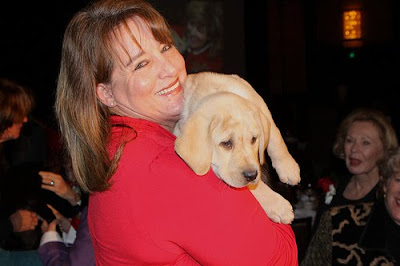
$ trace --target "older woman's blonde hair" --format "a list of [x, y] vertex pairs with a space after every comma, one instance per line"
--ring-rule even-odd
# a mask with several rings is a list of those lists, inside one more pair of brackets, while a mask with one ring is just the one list
[[344, 145], [347, 134], [350, 127], [356, 122], [370, 122], [377, 127], [379, 132], [379, 136], [383, 144], [384, 154], [397, 148], [398, 146], [398, 139], [395, 131], [388, 117], [382, 112], [378, 110], [370, 108], [360, 108], [353, 111], [343, 119], [339, 127], [337, 132], [336, 139], [333, 146], [333, 152], [338, 158], [344, 159]]
[[[69, 23], [65, 31], [62, 49], [60, 72], [58, 79], [55, 108], [61, 132], [71, 159], [74, 174], [79, 184], [84, 191], [90, 192], [107, 190], [110, 185], [108, 181], [115, 171], [124, 144], [123, 142], [112, 160], [106, 150], [111, 130], [109, 119], [110, 113], [107, 107], [98, 100], [96, 94], [96, 86], [100, 83], [110, 83], [111, 75], [114, 68], [118, 61], [113, 45], [113, 41], [118, 34], [114, 34], [119, 25], [127, 28], [127, 20], [140, 17], [150, 28], [155, 39], [161, 43], [173, 44], [169, 27], [163, 17], [148, 2], [137, 0], [103, 0], [95, 2], [76, 14]], [[135, 38], [132, 33], [132, 38], [138, 43]]]

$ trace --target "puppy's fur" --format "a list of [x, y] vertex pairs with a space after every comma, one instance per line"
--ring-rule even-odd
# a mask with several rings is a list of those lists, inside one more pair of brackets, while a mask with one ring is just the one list
[[251, 191], [271, 219], [276, 222], [289, 223], [293, 220], [294, 216], [290, 203], [280, 195], [275, 192], [263, 182], [259, 182], [261, 174], [261, 165], [265, 163], [264, 153], [266, 149], [271, 159], [272, 165], [276, 170], [281, 181], [293, 185], [298, 184], [300, 180], [300, 170], [298, 165], [289, 153], [282, 137], [272, 118], [271, 114], [265, 102], [256, 92], [248, 82], [236, 75], [219, 74], [210, 72], [204, 72], [189, 75], [184, 85], [185, 100], [181, 120], [177, 123], [174, 133], [177, 137], [175, 144], [176, 153], [199, 175], [205, 175], [211, 167], [217, 176], [233, 187], [241, 187], [249, 185]]

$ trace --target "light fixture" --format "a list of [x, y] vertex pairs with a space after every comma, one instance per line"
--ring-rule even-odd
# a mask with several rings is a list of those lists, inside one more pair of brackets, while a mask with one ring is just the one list
[[348, 10], [343, 12], [343, 38], [345, 41], [348, 40], [361, 40], [362, 38], [362, 28], [361, 11], [359, 10]]

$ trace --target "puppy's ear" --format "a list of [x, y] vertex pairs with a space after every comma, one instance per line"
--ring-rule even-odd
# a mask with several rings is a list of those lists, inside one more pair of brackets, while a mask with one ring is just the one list
[[182, 128], [180, 133], [175, 142], [175, 151], [188, 165], [197, 175], [203, 175], [207, 173], [211, 166], [213, 144], [212, 143], [212, 132], [217, 123], [218, 118], [205, 116], [202, 111], [196, 111], [188, 118]]
[[270, 130], [271, 124], [267, 117], [264, 115], [262, 111], [259, 111], [258, 114], [259, 120], [258, 118], [259, 124], [259, 128], [261, 129], [261, 133], [259, 141], [259, 157], [260, 163], [262, 166], [265, 162], [265, 150], [267, 149], [269, 141], [270, 135]]

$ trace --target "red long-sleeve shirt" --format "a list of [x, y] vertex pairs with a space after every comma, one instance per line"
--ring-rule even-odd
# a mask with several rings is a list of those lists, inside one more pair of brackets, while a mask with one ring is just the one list
[[[113, 123], [124, 123], [135, 129], [137, 136], [125, 146], [117, 171], [110, 181], [113, 183], [109, 191], [91, 194], [89, 205], [89, 224], [96, 257], [96, 265], [220, 265], [297, 265], [297, 249], [294, 235], [290, 226], [275, 223], [271, 221], [248, 189], [233, 189], [217, 178], [211, 170], [205, 176], [197, 176], [174, 151], [175, 136], [157, 124], [144, 120], [116, 116], [111, 119]], [[111, 140], [110, 147], [115, 147], [124, 129], [120, 127], [114, 127]], [[111, 155], [114, 148], [110, 148]]]

